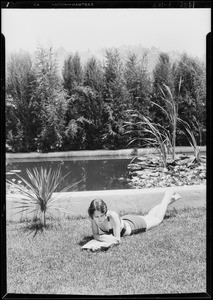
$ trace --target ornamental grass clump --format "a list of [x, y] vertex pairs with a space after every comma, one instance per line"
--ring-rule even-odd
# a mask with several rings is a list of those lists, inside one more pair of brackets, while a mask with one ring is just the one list
[[49, 170], [41, 167], [39, 171], [36, 167], [31, 170], [27, 169], [28, 180], [17, 174], [15, 175], [26, 185], [19, 184], [8, 180], [6, 181], [19, 190], [23, 194], [20, 200], [15, 199], [14, 202], [19, 204], [19, 206], [15, 207], [19, 210], [14, 214], [26, 211], [30, 213], [34, 213], [34, 219], [42, 219], [43, 226], [46, 227], [46, 213], [51, 209], [59, 210], [65, 212], [63, 213], [68, 213], [68, 211], [58, 207], [54, 206], [55, 202], [59, 199], [60, 193], [66, 192], [74, 186], [78, 184], [80, 181], [71, 185], [66, 186], [66, 187], [56, 194], [56, 190], [60, 184], [69, 173], [62, 177], [60, 167], [55, 170], [51, 168]]
[[171, 144], [169, 136], [167, 132], [161, 125], [157, 124], [155, 124], [148, 119], [147, 117], [143, 117], [146, 128], [144, 128], [144, 132], [150, 134], [150, 138], [147, 137], [143, 139], [147, 145], [156, 149], [162, 162], [164, 167], [168, 166], [167, 165], [167, 159], [168, 155], [170, 152]]
[[130, 115], [133, 120], [138, 119], [140, 120], [138, 121], [131, 121], [125, 122], [124, 128], [125, 127], [133, 127], [133, 126], [137, 129], [131, 129], [125, 132], [126, 134], [131, 133], [134, 131], [138, 133], [142, 133], [147, 135], [148, 136], [143, 135], [142, 137], [137, 137], [133, 139], [129, 142], [127, 146], [128, 146], [137, 140], [142, 140], [143, 142], [146, 146], [155, 148], [155, 149], [159, 155], [161, 161], [164, 167], [166, 167], [167, 163], [167, 158], [171, 148], [171, 144], [170, 140], [169, 135], [166, 129], [164, 128], [159, 124], [155, 124], [149, 119], [151, 118], [146, 117], [140, 113], [136, 113], [135, 111], [131, 110], [127, 111], [133, 114]]
[[166, 108], [164, 109], [163, 107], [152, 101], [150, 102], [154, 105], [161, 109], [164, 113], [168, 119], [171, 127], [171, 135], [170, 140], [172, 151], [172, 157], [174, 161], [175, 159], [175, 155], [176, 155], [175, 151], [176, 147], [176, 136], [178, 117], [178, 101], [180, 93], [181, 85], [181, 79], [180, 77], [179, 85], [179, 89], [177, 98], [174, 97], [170, 88], [170, 87], [165, 84], [163, 84], [163, 86], [165, 89], [167, 93], [167, 94], [164, 92], [162, 87], [159, 87], [162, 94], [162, 98], [165, 104]]
[[171, 139], [170, 137], [171, 142], [172, 156], [173, 160], [175, 160], [176, 137], [177, 127], [178, 125], [182, 125], [184, 128], [183, 132], [187, 138], [190, 144], [194, 151], [194, 153], [195, 161], [199, 162], [199, 157], [202, 141], [201, 136], [201, 132], [200, 127], [195, 118], [194, 122], [195, 122], [198, 129], [200, 142], [200, 146], [198, 146], [195, 136], [189, 124], [185, 121], [178, 117], [178, 105], [182, 81], [181, 77], [180, 79], [178, 89], [178, 94], [176, 98], [173, 95], [171, 91], [170, 87], [164, 84], [163, 85], [167, 92], [167, 94], [165, 93], [161, 87], [160, 88], [161, 91], [163, 96], [162, 97], [166, 106], [166, 109], [156, 103], [152, 101], [150, 102], [154, 105], [160, 108], [164, 113], [167, 117], [171, 126], [172, 130], [171, 131]]
[[202, 141], [201, 132], [200, 127], [197, 121], [195, 119], [195, 122], [197, 126], [199, 134], [199, 141], [200, 145], [199, 147], [195, 136], [195, 135], [192, 130], [189, 124], [185, 121], [179, 119], [179, 121], [183, 126], [185, 131], [184, 133], [186, 136], [190, 144], [193, 149], [194, 153], [194, 160], [195, 162], [199, 162], [200, 160], [200, 153]]

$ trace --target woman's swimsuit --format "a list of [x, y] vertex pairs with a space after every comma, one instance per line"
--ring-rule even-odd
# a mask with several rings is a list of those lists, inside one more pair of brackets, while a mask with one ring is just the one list
[[[126, 231], [127, 227], [125, 226], [127, 226], [125, 222], [122, 222], [122, 219], [120, 217], [119, 215], [119, 218], [122, 226], [120, 227], [122, 228], [120, 234], [122, 237]], [[113, 228], [112, 228], [107, 231], [106, 231], [99, 227], [100, 230], [106, 234], [113, 234]], [[109, 223], [110, 221], [110, 216], [107, 216], [107, 219]]]
[[[145, 221], [141, 216], [133, 215], [126, 215], [121, 218], [119, 215], [119, 217], [121, 224], [121, 228], [122, 228], [120, 233], [121, 237], [124, 235], [127, 229], [127, 224], [125, 223], [128, 223], [131, 229], [131, 234], [135, 234], [146, 231], [147, 226]], [[99, 227], [100, 230], [106, 234], [113, 234], [113, 230], [112, 228], [107, 231], [104, 230]], [[108, 223], [110, 220], [110, 216], [107, 216]]]
[[147, 225], [145, 221], [142, 217], [143, 216], [131, 215], [126, 215], [121, 218], [130, 225], [131, 229], [131, 234], [134, 234], [146, 231]]

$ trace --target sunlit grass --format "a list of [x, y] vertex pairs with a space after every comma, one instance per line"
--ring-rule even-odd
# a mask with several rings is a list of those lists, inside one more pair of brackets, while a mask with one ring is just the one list
[[45, 230], [33, 227], [31, 223], [24, 223], [8, 222], [7, 227], [7, 273], [8, 293], [57, 294], [106, 295], [181, 293], [195, 293], [206, 292], [206, 210], [202, 208], [192, 208], [180, 210], [169, 210], [162, 224], [145, 233], [123, 238], [121, 244], [108, 250], [94, 253], [86, 250], [81, 250], [81, 246], [91, 238], [90, 220], [86, 218], [67, 218], [63, 220], [57, 219]]

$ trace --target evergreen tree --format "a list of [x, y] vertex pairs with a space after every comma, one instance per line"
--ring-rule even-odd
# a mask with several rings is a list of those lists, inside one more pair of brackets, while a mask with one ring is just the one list
[[[151, 100], [155, 103], [161, 107], [166, 110], [168, 110], [167, 103], [164, 99], [164, 98], [168, 96], [168, 92], [166, 87], [168, 87], [176, 101], [178, 101], [177, 95], [175, 93], [175, 88], [174, 83], [176, 71], [176, 65], [172, 63], [168, 54], [166, 53], [162, 53], [159, 55], [159, 59], [153, 71], [153, 75], [152, 94]], [[151, 106], [150, 113], [155, 123], [158, 123], [166, 128], [168, 127], [169, 129], [169, 123], [165, 115], [161, 109], [157, 109], [155, 105]]]
[[103, 88], [103, 71], [101, 67], [100, 63], [95, 57], [91, 57], [86, 63], [84, 70], [83, 85], [91, 87], [92, 89], [100, 93], [102, 92]]
[[103, 116], [103, 104], [102, 100], [99, 96], [98, 92], [94, 91], [91, 87], [87, 86], [80, 86], [75, 88], [75, 94], [73, 94], [69, 102], [69, 123], [67, 124], [65, 133], [66, 135], [64, 144], [68, 147], [73, 150], [86, 149], [98, 149], [102, 148], [101, 134], [103, 129]]
[[174, 85], [174, 75], [175, 65], [173, 64], [172, 63], [168, 54], [166, 53], [160, 53], [158, 61], [153, 71], [153, 79], [154, 77], [153, 87], [155, 92], [159, 92], [159, 87], [161, 87], [164, 91], [163, 84], [167, 85], [171, 90], [173, 93]]
[[[177, 68], [175, 80], [175, 86], [177, 91], [178, 87], [178, 81], [181, 77], [181, 84], [179, 104], [179, 115], [182, 120], [188, 122], [199, 142], [199, 133], [198, 126], [202, 132], [202, 140], [205, 145], [206, 125], [206, 71], [204, 63], [203, 63], [196, 58], [193, 58], [184, 53], [181, 57], [177, 65]], [[186, 139], [183, 135], [179, 135], [179, 144], [187, 143]]]
[[26, 52], [21, 51], [18, 53], [12, 53], [8, 59], [6, 74], [6, 138], [8, 147], [14, 151], [32, 151], [36, 149], [34, 141], [35, 136], [32, 122], [33, 118], [33, 111], [31, 105], [32, 94], [33, 92], [32, 83], [34, 80], [32, 69], [32, 60], [30, 55]]
[[[129, 53], [125, 65], [125, 70], [124, 74], [127, 88], [131, 102], [131, 109], [136, 113], [142, 114], [144, 116], [149, 116], [149, 108], [150, 104], [149, 100], [151, 91], [151, 82], [150, 77], [147, 70], [147, 54], [149, 53], [144, 53], [143, 57], [141, 61], [139, 61], [135, 53]], [[134, 138], [139, 137], [140, 139], [136, 140], [137, 144], [136, 143], [137, 147], [143, 145], [142, 136], [142, 131], [137, 134], [137, 130], [134, 130], [131, 125], [130, 131], [132, 131], [132, 133], [129, 137], [131, 141]], [[127, 116], [128, 120], [134, 123], [134, 120], [131, 119], [132, 111]]]
[[140, 62], [137, 57], [134, 53], [130, 53], [127, 58], [127, 60], [125, 66], [125, 70], [124, 77], [125, 75], [126, 86], [132, 101], [132, 108], [135, 109], [139, 110], [143, 110], [144, 115], [147, 115], [148, 113], [149, 102], [148, 101], [150, 96], [151, 88], [151, 82], [150, 77], [147, 70], [146, 53], [145, 53], [143, 58]]
[[63, 80], [63, 86], [66, 91], [67, 91], [69, 96], [71, 96], [75, 87], [82, 84], [83, 74], [83, 70], [81, 64], [80, 58], [77, 52], [74, 56], [72, 55], [70, 55], [65, 59], [63, 68], [62, 72]]
[[125, 118], [126, 111], [130, 106], [130, 100], [128, 92], [126, 88], [124, 77], [124, 72], [123, 65], [118, 52], [117, 49], [111, 49], [106, 51], [105, 63], [104, 68], [104, 85], [103, 96], [105, 105], [104, 120], [104, 133], [103, 138], [106, 148], [118, 148], [125, 147], [127, 143], [126, 135], [125, 137], [124, 132], [123, 126]]
[[36, 118], [34, 122], [37, 138], [37, 144], [38, 148], [42, 151], [49, 151], [60, 150], [62, 146], [65, 124], [65, 116], [67, 108], [66, 99], [66, 95], [62, 88], [62, 87], [58, 73], [57, 65], [57, 61], [51, 47], [48, 49], [46, 49], [39, 47], [36, 52], [35, 58], [34, 71], [35, 77], [36, 79], [34, 83], [34, 92], [32, 100], [32, 104], [34, 112]]

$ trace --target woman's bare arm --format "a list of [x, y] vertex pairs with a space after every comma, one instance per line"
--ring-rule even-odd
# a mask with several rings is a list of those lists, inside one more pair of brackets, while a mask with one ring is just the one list
[[99, 240], [97, 241], [101, 241], [100, 237], [101, 235], [99, 233], [98, 227], [94, 220], [92, 218], [91, 220], [91, 225], [94, 239]]
[[97, 241], [110, 243], [111, 244], [116, 244], [120, 241], [117, 238], [111, 235], [105, 234], [101, 234], [100, 236], [99, 232], [98, 227], [97, 225], [93, 219], [91, 219], [91, 223], [94, 240], [95, 238]]
[[121, 242], [121, 238], [120, 234], [121, 230], [121, 222], [119, 216], [116, 212], [111, 212], [110, 214], [110, 218], [113, 229], [113, 234], [119, 244]]

